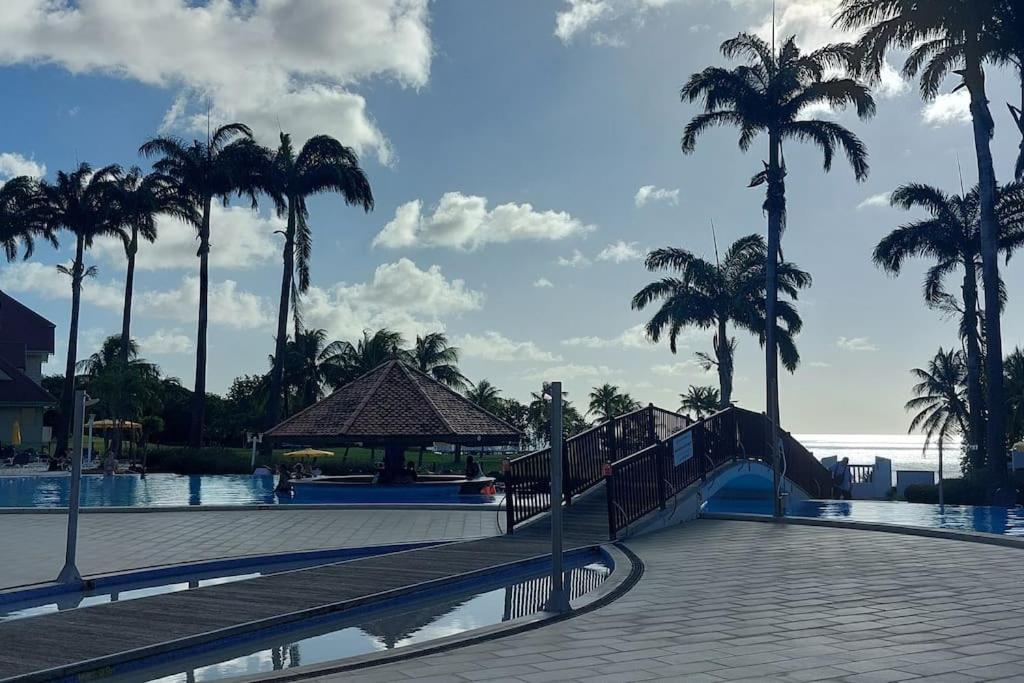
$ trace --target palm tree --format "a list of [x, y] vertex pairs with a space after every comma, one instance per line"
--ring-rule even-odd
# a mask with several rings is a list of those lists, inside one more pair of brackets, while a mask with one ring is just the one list
[[[981, 265], [981, 245], [979, 192], [977, 188], [962, 196], [952, 196], [935, 187], [919, 184], [907, 184], [896, 189], [891, 196], [891, 204], [905, 209], [922, 208], [930, 214], [929, 218], [910, 222], [899, 227], [881, 240], [874, 251], [874, 262], [890, 273], [898, 275], [905, 261], [912, 257], [928, 257], [936, 262], [928, 271], [924, 285], [924, 296], [929, 305], [961, 315], [960, 331], [966, 351], [966, 371], [969, 410], [968, 431], [972, 466], [979, 470], [985, 462], [984, 439], [984, 406], [982, 380], [977, 275]], [[1020, 218], [1024, 213], [1024, 186], [1012, 185], [1001, 190], [998, 211], [1003, 227], [1000, 248], [1007, 256], [1024, 243], [1024, 226]], [[946, 292], [943, 283], [946, 276], [958, 269], [962, 271], [961, 301]]]
[[188, 221], [194, 219], [190, 206], [176, 201], [177, 195], [169, 191], [159, 176], [152, 174], [144, 176], [138, 167], [132, 167], [127, 174], [115, 176], [111, 185], [111, 199], [117, 222], [125, 232], [126, 240], [124, 244], [127, 263], [122, 321], [121, 343], [121, 359], [127, 363], [129, 354], [134, 275], [140, 237], [151, 243], [157, 239], [156, 217], [161, 213], [167, 213]]
[[68, 430], [72, 414], [82, 284], [85, 278], [96, 275], [96, 267], [86, 267], [84, 262], [85, 254], [97, 237], [108, 235], [124, 238], [123, 232], [117, 223], [115, 214], [110, 210], [111, 183], [120, 170], [117, 166], [107, 166], [94, 172], [89, 163], [82, 163], [72, 172], [59, 171], [54, 182], [41, 181], [38, 185], [37, 208], [40, 223], [49, 234], [65, 229], [75, 236], [75, 255], [70, 267], [58, 266], [58, 270], [71, 278], [72, 302], [65, 376], [60, 405], [61, 418], [57, 426], [57, 449], [67, 449]]
[[[657, 299], [662, 304], [646, 326], [647, 335], [656, 343], [667, 331], [671, 352], [676, 353], [678, 336], [685, 328], [714, 329], [713, 343], [714, 357], [700, 355], [706, 368], [717, 367], [720, 390], [720, 407], [731, 405], [736, 341], [729, 334], [729, 323], [758, 336], [761, 343], [765, 344], [765, 267], [767, 251], [764, 238], [754, 234], [739, 239], [729, 247], [721, 261], [713, 264], [683, 249], [665, 248], [653, 251], [647, 256], [646, 267], [652, 272], [671, 269], [678, 273], [647, 285], [633, 297], [632, 308], [642, 310]], [[784, 364], [792, 373], [800, 361], [793, 337], [801, 330], [802, 320], [790, 301], [778, 301], [776, 318], [783, 324], [775, 326], [777, 343]], [[800, 289], [810, 286], [812, 276], [790, 263], [781, 261], [776, 268], [777, 287], [783, 294], [796, 299]]]
[[26, 176], [17, 176], [0, 185], [0, 244], [9, 263], [17, 258], [20, 242], [23, 252], [23, 258], [28, 260], [34, 252], [35, 238], [42, 237], [56, 248], [58, 244], [53, 232], [47, 231], [46, 226], [39, 223], [39, 206], [36, 180]]
[[912, 419], [908, 433], [923, 429], [925, 436], [924, 451], [934, 439], [939, 448], [939, 503], [943, 504], [943, 446], [954, 433], [967, 434], [968, 413], [965, 394], [966, 368], [962, 351], [945, 351], [940, 348], [934, 358], [929, 361], [927, 369], [915, 368], [910, 371], [918, 381], [912, 389], [915, 397], [905, 404], [906, 411], [917, 411]]
[[998, 0], [842, 0], [836, 24], [845, 29], [867, 28], [858, 42], [853, 58], [865, 73], [878, 78], [890, 49], [910, 51], [903, 67], [903, 74], [911, 79], [920, 73], [920, 92], [927, 101], [936, 97], [946, 76], [956, 72], [969, 94], [979, 181], [981, 249], [984, 290], [985, 328], [985, 360], [987, 399], [989, 417], [986, 429], [986, 449], [992, 474], [996, 482], [1005, 478], [1006, 439], [1000, 304], [1001, 283], [998, 265], [999, 226], [996, 211], [997, 183], [991, 150], [994, 127], [986, 93], [984, 62], [997, 57], [996, 22]]
[[433, 332], [421, 337], [417, 335], [415, 345], [410, 351], [411, 360], [415, 366], [428, 375], [454, 389], [464, 391], [468, 384], [468, 379], [458, 370], [459, 351], [458, 347], [450, 346], [446, 334], [439, 332]]
[[385, 362], [397, 358], [405, 360], [408, 352], [403, 351], [404, 337], [398, 332], [383, 328], [371, 334], [364, 330], [362, 336], [355, 345], [347, 341], [336, 341], [327, 346], [324, 351], [325, 377], [327, 384], [334, 388], [340, 387]]
[[1020, 440], [1024, 440], [1024, 350], [1018, 347], [1006, 357], [1004, 364], [1007, 395], [1008, 416], [1008, 431], [1011, 443]]
[[778, 441], [779, 408], [778, 401], [778, 356], [780, 349], [776, 338], [777, 276], [782, 234], [786, 220], [785, 178], [787, 173], [782, 144], [788, 140], [812, 143], [823, 151], [825, 172], [830, 170], [837, 147], [844, 151], [858, 181], [863, 180], [868, 172], [866, 147], [851, 131], [833, 121], [804, 118], [808, 106], [824, 104], [833, 107], [854, 106], [861, 119], [872, 116], [876, 107], [868, 89], [853, 79], [828, 76], [830, 68], [846, 66], [851, 52], [850, 45], [830, 45], [804, 55], [797, 46], [794, 37], [787, 39], [778, 50], [755, 35], [742, 34], [721, 44], [722, 54], [728, 58], [744, 57], [747, 63], [730, 70], [711, 66], [692, 76], [681, 90], [681, 100], [693, 102], [702, 99], [704, 111], [691, 120], [685, 129], [681, 144], [683, 153], [693, 153], [699, 134], [715, 126], [727, 125], [740, 127], [739, 147], [747, 151], [760, 132], [768, 135], [768, 158], [763, 170], [754, 176], [750, 186], [768, 185], [764, 207], [768, 215], [765, 318], [767, 411], [772, 426], [768, 435], [768, 452], [774, 455]]
[[680, 395], [681, 402], [680, 411], [685, 413], [691, 411], [696, 414], [696, 419], [700, 420], [718, 410], [721, 406], [719, 390], [711, 386], [700, 386], [690, 385], [687, 392]]
[[1024, 180], [1024, 7], [1016, 0], [998, 0], [994, 17], [994, 30], [985, 33], [994, 42], [993, 59], [997, 64], [1010, 67], [1017, 71], [1021, 92], [1020, 106], [1007, 105], [1021, 136], [1018, 155], [1015, 163], [1014, 176], [1017, 180]]
[[598, 423], [606, 422], [622, 414], [638, 409], [641, 405], [627, 393], [619, 391], [619, 387], [606, 383], [598, 387], [594, 387], [589, 396], [588, 415], [592, 414], [596, 416]]
[[266, 161], [260, 172], [260, 188], [273, 199], [279, 216], [288, 218], [284, 232], [283, 265], [274, 358], [278, 359], [271, 370], [270, 393], [265, 420], [268, 429], [277, 423], [280, 415], [280, 402], [290, 297], [293, 301], [296, 332], [301, 328], [298, 296], [308, 290], [310, 281], [309, 272], [312, 242], [306, 198], [317, 194], [331, 192], [340, 194], [346, 204], [360, 206], [367, 212], [372, 210], [374, 201], [369, 183], [354, 151], [330, 136], [320, 135], [309, 138], [296, 156], [289, 134], [281, 133], [279, 148], [274, 152], [266, 152]]
[[206, 397], [206, 375], [209, 279], [208, 268], [210, 246], [212, 201], [217, 197], [226, 203], [231, 193], [250, 194], [255, 208], [257, 171], [263, 166], [261, 149], [253, 142], [251, 130], [243, 124], [233, 123], [221, 126], [211, 133], [205, 143], [195, 140], [190, 144], [176, 137], [155, 137], [143, 144], [139, 151], [145, 157], [158, 157], [153, 166], [155, 173], [176, 195], [179, 203], [191, 207], [190, 222], [196, 229], [199, 243], [199, 301], [195, 382], [193, 393], [189, 443], [194, 448], [202, 445]]
[[[100, 410], [106, 413], [120, 427], [125, 419], [140, 418], [152, 408], [159, 408], [160, 383], [160, 372], [157, 366], [138, 357], [138, 345], [133, 339], [128, 342], [128, 360], [121, 359], [125, 344], [121, 335], [112, 335], [105, 339], [99, 350], [77, 364], [76, 368], [91, 396], [99, 399]], [[113, 450], [120, 456], [121, 428], [114, 430]]]
[[501, 390], [496, 387], [487, 379], [482, 379], [474, 385], [465, 390], [465, 395], [468, 400], [487, 411], [496, 414], [501, 410]]
[[[288, 340], [284, 350], [283, 375], [282, 389], [285, 396], [285, 413], [292, 413], [311, 405], [321, 398], [330, 371], [331, 359], [338, 352], [337, 342], [327, 344], [327, 332], [322, 329], [296, 331], [295, 338]], [[289, 412], [287, 404], [287, 395], [293, 390], [297, 405]], [[276, 359], [272, 356], [270, 360], [273, 368]]]

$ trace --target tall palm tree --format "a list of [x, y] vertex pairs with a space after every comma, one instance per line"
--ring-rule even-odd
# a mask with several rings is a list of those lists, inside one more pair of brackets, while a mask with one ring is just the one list
[[638, 409], [641, 405], [627, 393], [620, 391], [618, 386], [606, 383], [598, 387], [594, 387], [589, 396], [588, 415], [592, 414], [596, 416], [598, 423], [606, 422], [621, 414]]
[[177, 194], [171, 191], [157, 174], [144, 175], [138, 167], [133, 167], [125, 174], [116, 176], [111, 184], [110, 198], [117, 223], [121, 226], [126, 240], [124, 244], [127, 261], [121, 336], [122, 341], [120, 354], [122, 361], [127, 362], [130, 352], [130, 335], [135, 267], [140, 237], [151, 243], [157, 239], [156, 219], [159, 214], [166, 213], [187, 221], [195, 221], [191, 206], [177, 201]]
[[[778, 357], [780, 349], [776, 337], [776, 313], [778, 297], [777, 269], [780, 257], [781, 236], [786, 222], [785, 178], [787, 173], [782, 144], [788, 140], [811, 143], [823, 151], [825, 172], [830, 170], [837, 147], [844, 152], [859, 181], [868, 175], [867, 152], [861, 140], [850, 131], [834, 121], [805, 118], [808, 106], [824, 104], [834, 108], [853, 106], [861, 118], [873, 116], [875, 105], [868, 88], [853, 79], [828, 75], [831, 68], [846, 66], [851, 50], [849, 45], [830, 45], [806, 54], [797, 47], [794, 36], [788, 39], [778, 49], [753, 35], [741, 34], [720, 45], [725, 58], [744, 58], [746, 63], [731, 70], [711, 66], [691, 77], [681, 90], [682, 101], [702, 101], [704, 111], [691, 120], [684, 130], [681, 145], [683, 153], [693, 153], [698, 135], [715, 126], [730, 125], [740, 128], [739, 147], [746, 152], [760, 132], [768, 135], [768, 159], [763, 168], [751, 181], [751, 187], [766, 184], [767, 190], [764, 207], [768, 215], [766, 285], [766, 365], [767, 411], [772, 427], [768, 435], [768, 452], [774, 455], [778, 441]], [[775, 467], [777, 480], [779, 465], [777, 461]]]
[[190, 221], [197, 231], [199, 267], [199, 294], [196, 367], [189, 441], [192, 448], [202, 445], [206, 399], [206, 375], [209, 277], [208, 267], [211, 238], [211, 209], [214, 198], [227, 202], [232, 193], [250, 194], [255, 208], [256, 180], [264, 158], [259, 147], [253, 142], [251, 129], [240, 123], [222, 125], [210, 134], [206, 142], [195, 140], [190, 144], [176, 137], [155, 137], [144, 143], [139, 150], [144, 157], [158, 157], [153, 165], [156, 175], [177, 195], [178, 201], [192, 208]]
[[59, 271], [71, 277], [72, 301], [65, 375], [60, 405], [61, 418], [57, 426], [57, 449], [67, 449], [68, 430], [73, 414], [72, 408], [74, 388], [82, 285], [85, 278], [96, 275], [96, 268], [84, 265], [85, 254], [97, 237], [108, 235], [124, 238], [124, 234], [117, 222], [115, 213], [111, 211], [110, 195], [112, 182], [120, 170], [114, 164], [94, 171], [88, 163], [82, 163], [71, 172], [59, 171], [54, 182], [41, 181], [38, 185], [37, 206], [40, 223], [51, 234], [65, 229], [75, 237], [75, 255], [70, 267], [58, 266]]
[[680, 411], [686, 413], [691, 411], [696, 415], [696, 419], [700, 420], [721, 408], [719, 390], [711, 386], [702, 386], [690, 385], [686, 393], [680, 395], [681, 402]]
[[[881, 240], [874, 250], [874, 262], [890, 273], [898, 275], [905, 261], [912, 257], [927, 257], [936, 262], [928, 271], [924, 284], [924, 296], [928, 305], [959, 314], [961, 320], [960, 331], [966, 352], [966, 372], [969, 414], [967, 437], [972, 448], [970, 455], [972, 464], [979, 471], [985, 462], [984, 437], [984, 406], [981, 367], [981, 354], [977, 279], [981, 264], [980, 205], [978, 188], [962, 196], [949, 195], [938, 188], [921, 184], [907, 184], [896, 189], [891, 196], [891, 204], [904, 209], [922, 208], [930, 214], [929, 218], [910, 222], [897, 228]], [[1010, 185], [1002, 190], [997, 208], [1003, 226], [1000, 248], [1008, 257], [1016, 247], [1024, 245], [1024, 185]], [[956, 270], [962, 271], [961, 297], [959, 302], [946, 292], [943, 283], [945, 277]]]
[[919, 76], [920, 93], [927, 101], [936, 97], [946, 76], [954, 72], [960, 77], [969, 94], [979, 182], [980, 222], [984, 292], [985, 326], [985, 370], [989, 417], [986, 429], [986, 450], [992, 475], [997, 481], [1005, 478], [1006, 439], [1000, 304], [1001, 283], [998, 265], [999, 226], [996, 212], [997, 182], [991, 149], [994, 126], [986, 92], [984, 64], [996, 56], [997, 45], [994, 40], [998, 0], [842, 0], [836, 24], [845, 29], [865, 28], [853, 57], [865, 73], [878, 78], [890, 49], [910, 51], [902, 69], [908, 78]]
[[310, 281], [309, 272], [312, 244], [307, 198], [313, 195], [331, 192], [340, 194], [346, 204], [360, 206], [367, 212], [372, 210], [374, 201], [369, 183], [354, 151], [330, 136], [320, 135], [309, 138], [296, 155], [289, 134], [281, 133], [277, 151], [266, 153], [266, 161], [260, 172], [260, 188], [272, 198], [279, 216], [287, 219], [284, 235], [283, 266], [273, 367], [270, 380], [270, 393], [265, 420], [268, 429], [276, 424], [280, 416], [280, 402], [290, 297], [293, 301], [296, 333], [301, 328], [298, 296], [308, 290]]
[[[675, 248], [663, 248], [651, 252], [646, 259], [646, 267], [653, 272], [672, 269], [676, 274], [649, 284], [634, 296], [631, 307], [641, 311], [656, 300], [662, 303], [645, 328], [648, 335], [655, 343], [667, 332], [671, 351], [676, 353], [678, 336], [685, 328], [714, 329], [713, 343], [714, 357], [701, 356], [707, 367], [716, 366], [719, 379], [721, 408], [731, 404], [736, 342], [729, 330], [730, 323], [753, 334], [764, 344], [766, 327], [765, 268], [767, 249], [763, 236], [754, 234], [739, 239], [731, 245], [720, 262], [711, 263], [686, 250]], [[777, 303], [776, 342], [786, 368], [793, 372], [800, 361], [793, 337], [801, 330], [802, 322], [793, 304], [784, 300]], [[777, 287], [784, 295], [796, 299], [800, 289], [810, 286], [812, 276], [790, 263], [781, 261], [776, 268]]]
[[411, 360], [415, 366], [428, 375], [452, 388], [461, 391], [466, 389], [469, 380], [458, 370], [459, 351], [458, 347], [450, 346], [446, 334], [439, 332], [435, 332], [421, 336], [417, 335], [415, 345], [410, 351]]
[[931, 359], [926, 369], [916, 368], [910, 371], [918, 381], [912, 389], [915, 397], [905, 404], [906, 411], [916, 411], [907, 433], [922, 430], [925, 435], [925, 451], [934, 439], [937, 443], [939, 451], [939, 503], [943, 504], [943, 450], [945, 442], [956, 433], [963, 434], [967, 433], [968, 412], [965, 393], [966, 367], [962, 351], [945, 351], [940, 348], [935, 357]]
[[502, 407], [501, 391], [487, 379], [482, 379], [474, 385], [466, 389], [465, 395], [468, 400], [487, 411], [496, 414], [500, 411]]
[[[284, 350], [282, 393], [287, 395], [293, 391], [296, 404], [290, 412], [285, 398], [285, 413], [294, 412], [313, 404], [322, 397], [324, 387], [327, 382], [333, 357], [337, 351], [336, 342], [328, 344], [326, 331], [322, 329], [296, 331], [295, 339], [289, 339]], [[276, 364], [273, 355], [270, 359], [272, 367]]]
[[1016, 0], [998, 0], [994, 20], [994, 30], [985, 33], [994, 43], [993, 58], [996, 63], [1016, 70], [1021, 92], [1020, 107], [1009, 103], [1007, 105], [1021, 137], [1018, 154], [1015, 165], [1014, 176], [1017, 180], [1024, 180], [1024, 7]]
[[1006, 357], [1004, 364], [1008, 412], [1008, 433], [1012, 442], [1024, 439], [1024, 350], [1018, 347]]
[[383, 328], [371, 334], [364, 330], [361, 338], [354, 344], [348, 341], [335, 341], [324, 349], [325, 381], [333, 388], [337, 388], [368, 372], [382, 363], [397, 358], [407, 360], [407, 352], [403, 351], [404, 339], [400, 332]]
[[14, 261], [17, 257], [20, 243], [24, 259], [30, 258], [34, 252], [35, 238], [42, 237], [56, 248], [58, 244], [54, 233], [47, 230], [47, 226], [40, 224], [39, 201], [36, 179], [25, 176], [17, 176], [0, 185], [0, 245], [8, 262]]

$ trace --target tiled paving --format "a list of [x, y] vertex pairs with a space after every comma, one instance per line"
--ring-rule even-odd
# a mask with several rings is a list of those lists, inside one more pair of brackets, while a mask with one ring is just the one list
[[590, 683], [613, 681], [840, 681], [862, 683], [914, 680], [934, 682], [1024, 680], [1024, 550], [858, 530], [719, 521], [700, 521], [627, 542], [646, 564], [645, 576], [627, 595], [600, 610], [541, 629], [444, 653], [318, 679], [324, 681], [470, 681], [486, 679], [531, 682], [584, 680]]
[[[165, 564], [233, 556], [326, 548], [354, 547], [415, 541], [476, 538], [498, 534], [496, 511], [415, 510], [347, 510], [287, 510], [120, 513], [90, 513], [81, 515], [77, 565], [84, 575]], [[0, 548], [4, 549], [0, 563], [0, 588], [53, 580], [63, 564], [67, 517], [61, 514], [0, 514]]]

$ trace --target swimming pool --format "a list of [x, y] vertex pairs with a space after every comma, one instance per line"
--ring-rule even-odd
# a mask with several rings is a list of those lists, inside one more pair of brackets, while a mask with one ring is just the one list
[[[982, 506], [964, 506], [924, 504], [882, 501], [848, 501], [811, 500], [789, 505], [786, 511], [787, 516], [794, 516], [846, 521], [893, 524], [904, 526], [969, 531], [1016, 536], [1024, 536], [1024, 508], [1018, 507], [1011, 508]], [[712, 513], [742, 513], [772, 515], [770, 499], [717, 496], [705, 503], [703, 510]]]
[[[355, 503], [446, 503], [495, 504], [501, 501], [501, 496], [452, 496], [452, 500], [419, 499], [415, 490], [395, 487], [393, 498], [370, 497], [374, 492], [352, 491], [331, 499], [305, 499], [301, 496], [279, 495], [274, 492], [275, 480], [274, 476], [232, 475], [183, 475], [152, 473], [144, 479], [137, 475], [86, 475], [82, 476], [81, 503], [82, 507], [159, 507], [178, 506]], [[0, 508], [40, 508], [67, 507], [71, 480], [69, 474], [60, 475], [0, 476]]]
[[[90, 677], [120, 683], [190, 683], [256, 675], [301, 666], [332, 661], [426, 642], [535, 614], [542, 610], [550, 590], [550, 578], [535, 568], [524, 575], [492, 579], [474, 588], [446, 594], [427, 594], [403, 600], [400, 606], [368, 611], [360, 616], [330, 616], [275, 629], [180, 657], [166, 655], [123, 665]], [[596, 589], [611, 574], [612, 566], [597, 550], [568, 555], [565, 568], [566, 586], [573, 600]]]

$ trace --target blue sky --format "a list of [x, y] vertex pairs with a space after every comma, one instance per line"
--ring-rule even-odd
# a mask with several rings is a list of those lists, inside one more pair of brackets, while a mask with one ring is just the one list
[[[345, 340], [385, 324], [413, 335], [441, 328], [464, 350], [463, 369], [473, 379], [488, 378], [511, 396], [524, 398], [545, 379], [562, 379], [575, 401], [605, 380], [622, 386], [640, 400], [672, 407], [689, 384], [716, 384], [693, 363], [693, 352], [710, 350], [710, 332], [694, 331], [678, 354], [644, 342], [628, 300], [649, 278], [640, 261], [647, 248], [674, 244], [712, 257], [711, 220], [722, 244], [764, 228], [761, 191], [745, 189], [762, 156], [763, 142], [746, 155], [737, 149], [735, 131], [712, 131], [689, 157], [677, 148], [682, 128], [695, 109], [678, 101], [678, 88], [696, 69], [725, 62], [716, 49], [721, 40], [742, 30], [765, 31], [770, 0], [578, 0], [562, 2], [434, 2], [388, 0], [211, 2], [83, 0], [63, 7], [41, 0], [19, 0], [0, 7], [0, 85], [8, 97], [0, 134], [0, 179], [23, 171], [51, 175], [80, 161], [145, 165], [135, 154], [141, 141], [161, 131], [187, 136], [205, 134], [205, 116], [249, 122], [266, 144], [283, 128], [301, 141], [313, 133], [330, 133], [358, 149], [374, 188], [377, 209], [367, 216], [329, 196], [310, 202], [315, 244], [306, 322]], [[911, 368], [923, 364], [939, 346], [956, 344], [956, 326], [920, 302], [921, 262], [894, 280], [872, 266], [869, 253], [880, 237], [909, 216], [887, 206], [883, 196], [904, 181], [922, 181], [957, 190], [957, 156], [969, 184], [976, 175], [964, 100], [948, 93], [930, 105], [892, 72], [880, 88], [878, 116], [864, 123], [845, 113], [822, 112], [850, 126], [870, 147], [872, 173], [861, 185], [843, 165], [824, 175], [818, 153], [796, 145], [787, 147], [789, 224], [784, 240], [785, 256], [813, 273], [814, 285], [801, 300], [803, 365], [782, 380], [783, 422], [795, 432], [903, 432]], [[214, 215], [209, 387], [222, 392], [236, 375], [266, 370], [280, 269], [279, 219], [237, 205]], [[145, 355], [189, 386], [194, 375], [196, 247], [186, 226], [164, 222], [159, 244], [141, 249], [134, 331]], [[0, 286], [56, 322], [60, 339], [51, 372], [63, 367], [70, 286], [52, 267], [70, 257], [67, 239], [59, 252], [42, 247], [31, 262], [0, 266]], [[118, 328], [123, 258], [116, 243], [99, 243], [88, 259], [101, 270], [86, 286], [80, 350], [83, 357]], [[796, 33], [807, 48], [840, 36], [827, 25], [836, 0], [779, 0], [780, 34]], [[989, 81], [997, 132], [994, 148], [999, 177], [1007, 178], [1018, 143], [1002, 102], [1020, 97], [1010, 73], [991, 72]], [[763, 407], [763, 357], [755, 339], [740, 333], [735, 394], [741, 405]], [[1024, 338], [1020, 265], [1014, 260], [1004, 272], [1012, 296], [1004, 318], [1004, 346], [1011, 348]]]

